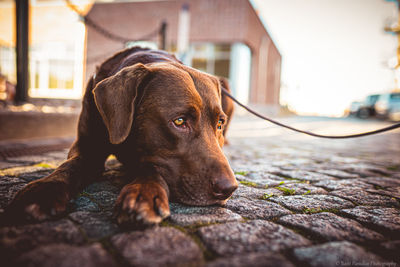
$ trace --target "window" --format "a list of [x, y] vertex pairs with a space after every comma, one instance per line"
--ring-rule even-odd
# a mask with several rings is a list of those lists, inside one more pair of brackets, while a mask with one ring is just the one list
[[229, 79], [230, 85], [233, 95], [237, 97], [242, 103], [247, 103], [249, 98], [251, 62], [251, 50], [245, 45], [240, 43], [226, 44], [200, 43], [192, 43], [187, 54], [187, 58], [184, 62], [199, 70], [218, 76], [224, 77]]
[[229, 78], [230, 66], [231, 44], [223, 44], [201, 43], [195, 43], [191, 45], [188, 55], [191, 66], [199, 70], [215, 75], [224, 77]]

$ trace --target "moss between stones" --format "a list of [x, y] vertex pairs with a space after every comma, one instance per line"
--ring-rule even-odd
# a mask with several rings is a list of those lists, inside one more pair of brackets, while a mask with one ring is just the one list
[[34, 167], [40, 167], [49, 169], [53, 169], [57, 168], [57, 166], [43, 162], [41, 163], [35, 164]]
[[319, 207], [317, 208], [305, 208], [307, 207], [303, 208], [303, 213], [310, 214], [325, 212], [337, 213], [341, 210], [337, 209], [323, 209]]
[[293, 195], [297, 192], [295, 191], [297, 190], [284, 187], [280, 187], [278, 186], [274, 188], [278, 190], [279, 190], [285, 194], [283, 195]]
[[118, 265], [124, 267], [131, 266], [127, 260], [119, 253], [117, 249], [115, 249], [111, 243], [108, 238], [105, 238], [98, 241], [101, 245], [102, 245], [103, 249], [107, 251]]
[[237, 171], [233, 173], [236, 175], [238, 175], [247, 176], [249, 172], [247, 171]]
[[400, 165], [390, 165], [392, 166], [388, 166], [386, 169], [390, 171], [395, 171], [400, 170]]
[[98, 203], [94, 197], [85, 191], [81, 191], [83, 192], [79, 193], [77, 197], [81, 196], [89, 198], [89, 200], [96, 204], [99, 208], [102, 211], [106, 211], [105, 207], [103, 206], [99, 203]]
[[267, 200], [272, 197], [275, 196], [273, 193], [269, 194], [268, 193], [264, 193], [260, 198], [260, 199], [265, 200]]
[[68, 219], [73, 223], [83, 237], [86, 242], [89, 242], [90, 240], [87, 235], [85, 231], [82, 229], [80, 224], [74, 220], [68, 215]]
[[248, 186], [253, 187], [257, 187], [257, 184], [253, 182], [244, 180], [242, 181], [241, 181], [238, 183]]
[[[162, 221], [160, 224], [161, 227], [171, 227], [176, 229], [180, 231], [191, 238], [201, 250], [203, 254], [203, 257], [206, 262], [209, 262], [216, 259], [217, 255], [206, 247], [201, 240], [201, 239], [196, 233], [197, 229], [206, 225], [198, 226], [192, 226], [184, 227], [174, 224], [169, 221]], [[214, 223], [210, 223], [210, 225], [212, 224]]]
[[374, 185], [374, 189], [379, 190], [384, 190], [385, 188], [381, 186], [377, 185]]

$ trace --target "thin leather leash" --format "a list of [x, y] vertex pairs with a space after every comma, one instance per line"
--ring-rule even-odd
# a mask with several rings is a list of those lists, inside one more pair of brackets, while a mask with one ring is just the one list
[[301, 133], [315, 137], [331, 139], [339, 139], [354, 138], [372, 135], [400, 128], [400, 123], [396, 123], [392, 125], [379, 129], [371, 131], [356, 134], [346, 135], [333, 136], [331, 135], [323, 135], [295, 128], [285, 124], [279, 122], [269, 118], [253, 110], [240, 102], [229, 93], [226, 89], [221, 87], [222, 91], [225, 95], [231, 99], [240, 106], [246, 110], [250, 113], [262, 119], [270, 122], [274, 124], [291, 130], [297, 132]]

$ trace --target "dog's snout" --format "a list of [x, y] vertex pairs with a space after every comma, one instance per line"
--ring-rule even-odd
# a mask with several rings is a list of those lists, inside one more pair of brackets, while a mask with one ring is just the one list
[[221, 177], [217, 179], [216, 179], [214, 183], [213, 184], [213, 193], [216, 198], [222, 200], [226, 199], [231, 196], [234, 191], [238, 188], [238, 184], [235, 179], [236, 178], [225, 177]]

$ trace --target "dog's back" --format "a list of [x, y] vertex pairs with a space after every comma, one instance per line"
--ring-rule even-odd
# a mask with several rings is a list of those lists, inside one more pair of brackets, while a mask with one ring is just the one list
[[102, 63], [97, 69], [96, 75], [94, 80], [96, 84], [106, 78], [113, 75], [125, 67], [134, 65], [138, 63], [147, 64], [157, 62], [179, 62], [179, 60], [174, 56], [166, 52], [157, 50], [152, 50], [148, 48], [136, 47], [132, 47], [119, 52], [113, 56]]

